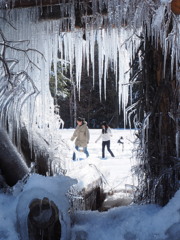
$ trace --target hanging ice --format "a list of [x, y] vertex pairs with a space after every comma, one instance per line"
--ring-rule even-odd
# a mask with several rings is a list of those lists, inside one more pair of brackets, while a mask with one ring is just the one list
[[[1, 90], [0, 103], [6, 114], [1, 114], [1, 122], [6, 122], [7, 118], [10, 125], [18, 122], [19, 116], [27, 126], [42, 127], [48, 127], [52, 132], [57, 124], [53, 124], [57, 119], [54, 115], [54, 104], [49, 89], [49, 74], [51, 70], [52, 62], [56, 73], [57, 60], [61, 62], [70, 69], [70, 75], [72, 79], [74, 72], [75, 74], [76, 85], [80, 95], [81, 77], [81, 73], [86, 61], [87, 73], [92, 63], [93, 81], [99, 81], [100, 95], [100, 99], [107, 96], [102, 96], [102, 87], [106, 91], [106, 80], [108, 76], [108, 71], [109, 65], [113, 69], [116, 77], [116, 89], [119, 93], [119, 107], [125, 109], [128, 102], [129, 80], [129, 67], [135, 54], [140, 42], [140, 33], [144, 38], [146, 34], [151, 39], [157, 48], [159, 43], [165, 56], [164, 65], [166, 61], [167, 52], [170, 52], [172, 59], [172, 64], [171, 71], [176, 67], [178, 73], [180, 56], [179, 43], [180, 39], [179, 34], [179, 17], [172, 16], [170, 7], [170, 1], [141, 1], [137, 0], [131, 1], [114, 0], [108, 1], [100, 1], [92, 0], [91, 9], [88, 2], [79, 3], [80, 14], [78, 23], [77, 22], [75, 10], [77, 6], [73, 0], [68, 3], [61, 3], [57, 6], [60, 10], [60, 18], [56, 20], [43, 20], [43, 7], [39, 8], [17, 9], [13, 9], [9, 12], [6, 10], [0, 10], [1, 22], [1, 30], [7, 40], [24, 50], [24, 52], [11, 49], [7, 49], [5, 53], [9, 68], [12, 72], [21, 73], [18, 79], [12, 79], [13, 83], [21, 83], [21, 89], [14, 99], [13, 97], [15, 93], [9, 89], [4, 93], [6, 83], [5, 76], [1, 72]], [[95, 51], [97, 51], [99, 64], [98, 68], [99, 74], [99, 79], [95, 79]], [[8, 0], [7, 6], [15, 6], [16, 2]], [[170, 20], [172, 18], [172, 29], [169, 33]], [[57, 76], [55, 72], [56, 84], [57, 86]], [[77, 28], [76, 24], [78, 24], [82, 27]], [[1, 45], [1, 51], [3, 51], [3, 45]], [[14, 115], [14, 109], [18, 110]], [[5, 95], [9, 96], [4, 100]], [[26, 90], [26, 95], [22, 90]], [[1, 34], [1, 42], [3, 41], [2, 36]], [[61, 55], [61, 59], [57, 58]], [[4, 2], [1, 3], [3, 7]]]

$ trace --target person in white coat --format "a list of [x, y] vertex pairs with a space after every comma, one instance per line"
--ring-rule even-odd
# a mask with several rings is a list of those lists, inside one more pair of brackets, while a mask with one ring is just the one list
[[109, 153], [110, 153], [113, 158], [114, 156], [114, 155], [110, 148], [110, 139], [112, 135], [110, 127], [109, 127], [105, 121], [103, 121], [101, 125], [102, 127], [102, 132], [101, 134], [95, 142], [97, 143], [101, 137], [102, 139], [102, 158], [105, 158], [105, 146], [107, 146], [107, 149]]

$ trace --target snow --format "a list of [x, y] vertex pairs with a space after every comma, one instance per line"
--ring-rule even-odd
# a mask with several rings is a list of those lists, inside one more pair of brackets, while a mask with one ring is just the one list
[[[153, 205], [146, 205], [142, 206], [134, 205], [126, 207], [121, 207], [112, 209], [107, 212], [103, 213], [93, 212], [78, 212], [76, 215], [76, 219], [78, 223], [73, 227], [73, 232], [74, 236], [79, 232], [86, 232], [88, 237], [86, 239], [90, 240], [99, 239], [106, 240], [111, 239], [132, 240], [139, 239], [137, 240], [168, 239], [174, 240], [179, 238], [175, 235], [180, 232], [175, 227], [179, 220], [179, 204], [177, 204], [180, 192], [178, 192], [172, 201], [168, 205], [163, 208]], [[174, 230], [172, 233], [170, 229], [174, 226]], [[176, 226], [179, 227], [179, 225]]]
[[[74, 129], [61, 129], [60, 132], [63, 139], [68, 142], [71, 150], [67, 154], [66, 164], [67, 174], [73, 178], [78, 176], [79, 183], [82, 187], [86, 187], [92, 180], [92, 176], [94, 176], [94, 180], [97, 179], [97, 176], [104, 176], [104, 187], [106, 191], [118, 191], [125, 187], [125, 185], [133, 185], [133, 177], [131, 171], [131, 167], [135, 164], [135, 160], [132, 154], [134, 134], [134, 130], [125, 130], [113, 129], [112, 132], [113, 136], [111, 142], [111, 149], [115, 156], [115, 158], [111, 157], [106, 149], [105, 155], [105, 159], [102, 159], [102, 144], [100, 139], [96, 144], [95, 142], [101, 133], [101, 129], [90, 129], [90, 141], [88, 146], [88, 150], [90, 155], [85, 161], [71, 161], [72, 157], [72, 153], [74, 150], [74, 143], [69, 140], [73, 133]], [[124, 142], [124, 150], [122, 150], [122, 146], [117, 142], [121, 136], [123, 136]], [[85, 153], [79, 153], [79, 157], [85, 158]], [[90, 173], [92, 174], [87, 174], [87, 172]], [[84, 167], [86, 170], [85, 172]], [[70, 161], [67, 160], [70, 159]]]
[[[19, 181], [11, 190], [9, 193], [0, 192], [0, 240], [20, 240], [20, 233], [24, 240], [28, 240], [27, 231], [26, 219], [29, 212], [29, 205], [33, 199], [37, 198], [41, 199], [47, 197], [57, 205], [60, 212], [59, 217], [62, 223], [62, 239], [81, 240], [79, 239], [94, 240], [111, 240], [164, 240], [179, 240], [180, 232], [179, 228], [180, 224], [180, 218], [179, 214], [180, 206], [179, 200], [180, 196], [179, 190], [166, 206], [162, 207], [153, 204], [149, 205], [123, 204], [125, 206], [116, 206], [104, 212], [92, 211], [73, 210], [67, 193], [71, 191], [71, 187], [75, 187], [79, 189], [86, 187], [99, 176], [103, 175], [106, 180], [103, 184], [105, 191], [115, 190], [119, 191], [126, 186], [136, 185], [135, 176], [132, 175], [131, 169], [136, 163], [132, 150], [133, 150], [134, 130], [112, 129], [113, 136], [111, 142], [111, 148], [116, 158], [112, 158], [107, 152], [105, 159], [101, 159], [101, 143], [95, 143], [95, 139], [99, 136], [101, 129], [90, 129], [91, 140], [88, 147], [90, 158], [76, 161], [71, 161], [74, 142], [69, 141], [74, 129], [60, 129], [59, 133], [64, 141], [69, 145], [69, 149], [66, 153], [65, 157], [67, 170], [66, 176], [60, 175], [49, 177], [41, 176], [37, 174], [33, 174], [28, 178], [23, 181]], [[123, 152], [121, 147], [117, 142], [120, 136], [123, 136], [125, 144]], [[114, 198], [121, 198], [114, 191]], [[78, 157], [84, 157], [82, 152]], [[126, 197], [126, 195], [121, 195], [121, 197]], [[73, 225], [71, 218], [73, 215]]]
[[6, 194], [0, 193], [0, 207], [1, 211], [0, 216], [1, 223], [0, 228], [0, 239], [3, 240], [7, 239], [11, 240], [20, 239], [18, 235], [20, 234], [22, 240], [28, 240], [27, 218], [29, 211], [29, 204], [35, 199], [42, 199], [46, 197], [55, 203], [59, 210], [59, 219], [61, 220], [62, 228], [62, 239], [69, 239], [70, 231], [66, 231], [70, 229], [70, 216], [68, 213], [70, 206], [69, 200], [66, 195], [71, 185], [76, 184], [76, 180], [68, 177], [62, 176], [50, 177], [46, 177], [35, 174], [32, 174], [28, 179], [25, 185], [20, 182], [17, 183], [12, 190], [12, 193]]

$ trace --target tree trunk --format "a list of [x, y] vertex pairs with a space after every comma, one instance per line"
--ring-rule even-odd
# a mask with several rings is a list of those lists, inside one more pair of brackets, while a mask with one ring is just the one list
[[1, 129], [0, 130], [0, 137], [1, 135], [0, 144], [0, 168], [3, 175], [6, 181], [6, 182], [9, 186], [13, 186], [27, 174], [29, 173], [29, 170], [21, 155], [20, 155], [11, 141], [8, 135], [5, 130]]
[[177, 123], [176, 125], [177, 107], [178, 109], [176, 90], [177, 92], [176, 80], [171, 78], [171, 67], [170, 56], [167, 58], [165, 76], [163, 75], [164, 70], [163, 65], [164, 61], [163, 54], [161, 50], [154, 49], [150, 41], [146, 39], [142, 78], [143, 82], [142, 94], [143, 94], [141, 107], [145, 117], [142, 121], [142, 126], [139, 131], [140, 143], [140, 147], [142, 150], [143, 154], [139, 155], [141, 159], [140, 170], [145, 174], [142, 180], [142, 173], [140, 186], [141, 192], [138, 200], [147, 202], [156, 203], [161, 205], [165, 205], [178, 189], [178, 181], [179, 175], [178, 171], [180, 167], [177, 163], [176, 144], [176, 137]]

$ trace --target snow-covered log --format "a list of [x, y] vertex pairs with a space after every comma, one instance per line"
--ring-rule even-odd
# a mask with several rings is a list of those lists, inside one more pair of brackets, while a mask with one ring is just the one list
[[0, 130], [0, 137], [1, 135], [0, 142], [0, 168], [3, 175], [6, 181], [6, 182], [9, 186], [13, 186], [27, 174], [29, 173], [29, 170], [22, 157], [16, 149], [16, 147], [14, 146], [5, 130], [1, 129]]
[[29, 206], [30, 211], [28, 215], [28, 230], [29, 240], [37, 240], [42, 239], [42, 232], [44, 233], [43, 236], [49, 237], [45, 239], [49, 239], [57, 240], [61, 239], [61, 224], [59, 220], [59, 211], [57, 207], [54, 203], [55, 202], [51, 201], [47, 198], [42, 198], [44, 199], [34, 199], [30, 205]]

